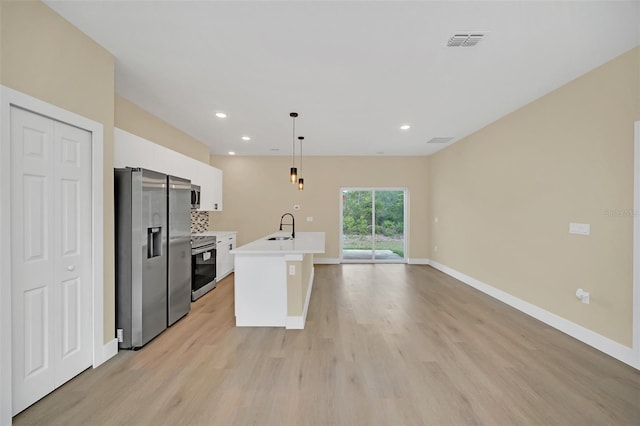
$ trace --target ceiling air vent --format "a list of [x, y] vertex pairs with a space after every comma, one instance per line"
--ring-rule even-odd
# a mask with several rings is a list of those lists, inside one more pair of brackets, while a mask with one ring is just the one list
[[484, 33], [477, 32], [475, 33], [459, 33], [455, 34], [448, 40], [447, 45], [449, 47], [471, 47], [477, 44], [485, 37]]
[[435, 137], [426, 142], [429, 144], [442, 144], [447, 143], [454, 139], [453, 137]]

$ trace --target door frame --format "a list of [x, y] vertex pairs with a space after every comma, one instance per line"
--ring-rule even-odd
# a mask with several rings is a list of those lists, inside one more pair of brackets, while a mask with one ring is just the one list
[[[408, 263], [409, 231], [409, 191], [407, 187], [340, 187], [339, 192], [339, 263]], [[370, 259], [360, 259], [356, 262], [349, 261], [345, 261], [343, 255], [343, 211], [344, 205], [342, 196], [344, 190], [353, 191], [384, 191], [404, 191], [404, 210], [403, 214], [404, 242], [404, 257], [401, 262], [380, 260]], [[372, 199], [374, 206], [372, 206], [373, 224], [372, 237], [374, 234], [375, 228], [375, 195]]]
[[632, 363], [636, 368], [640, 369], [640, 121], [634, 122], [634, 195], [633, 226], [633, 293], [632, 316], [632, 348], [633, 358]]
[[11, 424], [12, 412], [12, 382], [11, 377], [12, 359], [11, 270], [11, 184], [10, 155], [11, 146], [10, 133], [10, 111], [12, 106], [21, 108], [76, 127], [89, 131], [91, 135], [91, 180], [92, 262], [92, 335], [93, 369], [117, 353], [117, 342], [114, 351], [112, 342], [104, 343], [104, 249], [103, 245], [104, 221], [104, 177], [103, 173], [104, 151], [104, 136], [102, 124], [20, 92], [0, 85], [0, 424]]

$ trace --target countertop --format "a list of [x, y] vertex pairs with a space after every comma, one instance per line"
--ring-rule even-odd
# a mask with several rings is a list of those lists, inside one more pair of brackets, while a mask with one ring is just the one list
[[191, 235], [198, 236], [212, 236], [216, 237], [231, 234], [237, 233], [237, 231], [225, 231], [215, 230], [211, 230], [209, 231], [195, 233]]
[[300, 254], [325, 253], [325, 232], [297, 232], [295, 239], [289, 240], [275, 240], [269, 241], [268, 238], [276, 236], [290, 236], [289, 232], [276, 232], [237, 248], [231, 251], [231, 254]]

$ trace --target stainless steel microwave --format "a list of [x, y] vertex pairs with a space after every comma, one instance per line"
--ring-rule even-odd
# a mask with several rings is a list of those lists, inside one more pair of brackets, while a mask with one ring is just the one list
[[201, 188], [200, 186], [191, 184], [191, 208], [192, 210], [196, 210], [200, 208], [200, 204]]

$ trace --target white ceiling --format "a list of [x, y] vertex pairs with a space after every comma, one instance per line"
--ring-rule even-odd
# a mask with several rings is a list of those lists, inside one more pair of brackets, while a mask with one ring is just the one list
[[[640, 44], [640, 1], [509, 2], [359, 1], [45, 1], [48, 5], [116, 56], [116, 92], [207, 144], [212, 154], [265, 155], [290, 155], [292, 138], [290, 111], [298, 112], [297, 134], [305, 136], [304, 155], [427, 155], [449, 144], [428, 145], [426, 141], [435, 137], [454, 137], [450, 144], [624, 52]], [[453, 33], [484, 31], [488, 35], [475, 47], [445, 47]], [[217, 110], [229, 115], [224, 121], [213, 116]], [[413, 126], [407, 132], [398, 128], [404, 122]], [[241, 141], [243, 134], [253, 138], [248, 142]]]

